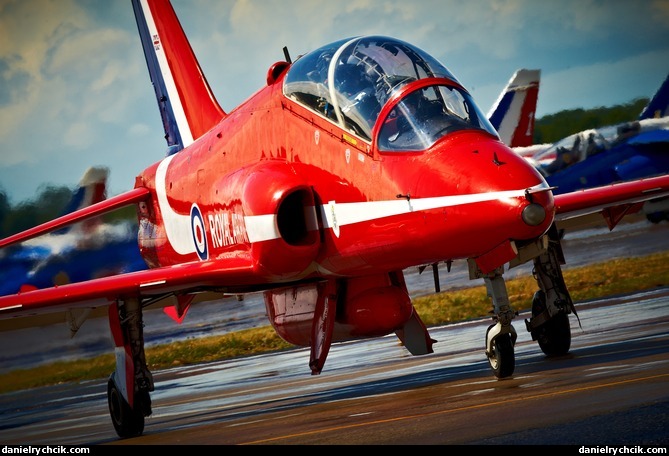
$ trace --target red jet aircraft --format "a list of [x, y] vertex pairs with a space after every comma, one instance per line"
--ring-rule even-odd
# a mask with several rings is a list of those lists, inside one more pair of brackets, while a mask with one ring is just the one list
[[106, 307], [116, 348], [116, 369], [108, 381], [108, 404], [114, 428], [120, 437], [139, 436], [152, 409], [150, 394], [155, 386], [144, 356], [143, 309], [152, 304], [170, 306], [175, 317], [182, 318], [191, 304], [224, 296], [263, 292], [269, 321], [280, 336], [294, 345], [311, 347], [309, 365], [312, 375], [321, 373], [332, 342], [396, 334], [410, 354], [432, 354], [433, 339], [413, 307], [402, 273], [406, 268], [435, 266], [455, 260], [468, 260], [471, 278], [484, 280], [493, 305], [492, 323], [482, 339], [493, 374], [500, 379], [514, 374], [516, 333], [511, 323], [516, 315], [507, 295], [503, 268], [533, 260], [539, 285], [526, 326], [547, 356], [564, 354], [570, 349], [571, 337], [568, 315], [576, 311], [562, 277], [561, 228], [583, 216], [602, 214], [612, 229], [626, 213], [637, 211], [644, 200], [669, 195], [669, 175], [555, 196], [539, 171], [504, 144], [465, 88], [446, 67], [418, 47], [384, 35], [346, 38], [309, 52], [293, 62], [284, 49], [285, 60], [269, 66], [265, 86], [236, 108], [226, 113], [216, 102], [169, 0], [132, 0], [137, 23], [165, 128], [167, 156], [138, 174], [133, 189], [0, 241], [0, 248], [127, 205], [136, 205], [139, 223], [138, 242], [147, 270], [0, 297], [0, 318], [32, 317], [51, 312]]

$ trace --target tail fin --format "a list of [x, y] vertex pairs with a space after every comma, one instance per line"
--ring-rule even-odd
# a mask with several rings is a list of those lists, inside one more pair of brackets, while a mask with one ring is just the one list
[[105, 167], [90, 167], [84, 174], [73, 194], [71, 199], [61, 215], [64, 215], [74, 211], [91, 205], [106, 199], [106, 186], [109, 170]]
[[488, 115], [489, 120], [498, 132], [502, 141], [510, 147], [525, 147], [533, 144], [534, 125], [540, 79], [540, 70], [519, 69], [515, 72]]
[[154, 88], [163, 122], [169, 155], [186, 147], [216, 125], [226, 114], [219, 105], [211, 90], [180, 23], [169, 0], [132, 0], [136, 20], [149, 72]]
[[[106, 199], [107, 195], [107, 188], [106, 188], [109, 171], [107, 167], [90, 167], [84, 174], [79, 183], [65, 209], [61, 212], [61, 216], [92, 205]], [[81, 222], [77, 225], [72, 225], [56, 231], [57, 234], [65, 234], [75, 228], [84, 232], [90, 231], [100, 223], [98, 217]]]
[[669, 116], [669, 74], [647, 106], [643, 109], [637, 120], [641, 120], [653, 118], [659, 118]]

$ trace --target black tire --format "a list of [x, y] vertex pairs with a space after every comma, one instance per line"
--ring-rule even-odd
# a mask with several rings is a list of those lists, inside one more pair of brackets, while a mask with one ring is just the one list
[[142, 408], [138, 406], [134, 411], [123, 397], [121, 393], [116, 386], [111, 377], [108, 382], [108, 403], [111, 419], [114, 427], [119, 437], [124, 438], [136, 437], [143, 433], [145, 423]]
[[[533, 335], [544, 354], [550, 357], [563, 355], [569, 352], [571, 341], [571, 332], [568, 314], [560, 313], [533, 331]], [[544, 312], [546, 299], [544, 291], [537, 291], [533, 299], [532, 308], [532, 315], [534, 317]]]
[[[488, 358], [490, 366], [495, 376], [500, 379], [510, 377], [513, 373], [515, 369], [515, 356], [513, 343], [511, 334], [503, 334], [496, 338], [493, 343], [493, 351]], [[493, 325], [488, 328], [488, 331], [495, 326]]]
[[646, 215], [647, 220], [650, 222], [654, 224], [658, 224], [663, 221], [666, 217], [666, 213], [657, 212], [655, 213], [651, 213]]

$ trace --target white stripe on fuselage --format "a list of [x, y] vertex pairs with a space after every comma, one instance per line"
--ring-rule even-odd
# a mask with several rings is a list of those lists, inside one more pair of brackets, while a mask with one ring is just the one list
[[331, 202], [321, 207], [324, 223], [326, 229], [333, 229], [337, 236], [340, 227], [347, 225], [415, 212], [482, 202], [521, 197], [525, 196], [525, 189], [452, 196], [424, 198], [415, 198], [373, 202], [341, 203]]
[[156, 192], [159, 207], [162, 215], [166, 233], [168, 240], [175, 252], [184, 255], [196, 252], [192, 234], [190, 214], [180, 214], [174, 211], [170, 205], [166, 193], [166, 189], [167, 181], [166, 176], [168, 167], [171, 162], [178, 154], [167, 157], [161, 161], [157, 169], [155, 178]]
[[[428, 210], [496, 200], [524, 197], [527, 189], [514, 190], [463, 195], [425, 198], [416, 198], [381, 201], [346, 203], [338, 203], [332, 201], [320, 207], [325, 229], [332, 229], [335, 235], [339, 237], [339, 230], [343, 226], [399, 215]], [[170, 243], [176, 252], [183, 255], [196, 252], [192, 239], [190, 214], [179, 214], [173, 210], [169, 204], [166, 193], [166, 175], [169, 164], [177, 154], [165, 158], [158, 167], [156, 173], [156, 193], [165, 226], [166, 234]], [[263, 214], [265, 215], [244, 216], [244, 224], [250, 243], [279, 239], [280, 235], [276, 221], [276, 214]]]

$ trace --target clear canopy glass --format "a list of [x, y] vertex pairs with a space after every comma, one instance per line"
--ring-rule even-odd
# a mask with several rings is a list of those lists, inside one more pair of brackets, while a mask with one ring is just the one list
[[[464, 129], [481, 129], [496, 136], [496, 132], [465, 90], [461, 88], [455, 77], [439, 62], [419, 49], [402, 41], [382, 36], [370, 36], [342, 40], [322, 47], [299, 58], [291, 67], [284, 81], [284, 94], [371, 143], [374, 128], [385, 104], [391, 102], [395, 107], [388, 112], [379, 128], [378, 146], [381, 151], [414, 151], [427, 149], [437, 140], [449, 132]], [[394, 100], [393, 95], [408, 83], [416, 87], [405, 92], [400, 100]], [[434, 79], [434, 84], [416, 83], [429, 78]]]

